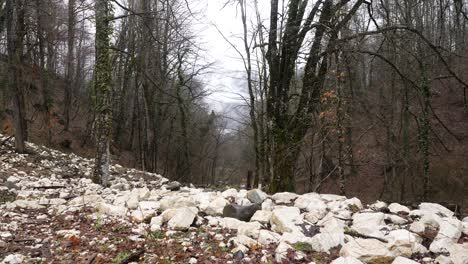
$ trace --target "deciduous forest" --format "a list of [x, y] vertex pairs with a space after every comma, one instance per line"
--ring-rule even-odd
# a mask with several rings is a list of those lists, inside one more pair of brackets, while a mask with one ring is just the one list
[[28, 151], [24, 144], [26, 140], [95, 158], [94, 181], [106, 185], [110, 162], [161, 174], [172, 180], [202, 186], [261, 186], [265, 191], [328, 192], [359, 196], [366, 200], [381, 199], [408, 203], [423, 200], [433, 200], [462, 206], [466, 192], [467, 159], [468, 19], [468, 3], [463, 0], [420, 1], [398, 0], [363, 1], [301, 0], [259, 2], [240, 0], [225, 1], [225, 7], [235, 9], [237, 20], [231, 22], [244, 32], [233, 39], [219, 31], [219, 43], [233, 48], [242, 64], [243, 79], [237, 88], [243, 100], [236, 107], [236, 117], [212, 107], [204, 98], [216, 92], [205, 84], [206, 75], [215, 71], [215, 63], [204, 59], [207, 52], [192, 25], [201, 16], [193, 11], [191, 2], [180, 0], [66, 0], [5, 0], [0, 3], [1, 64], [0, 111], [3, 132], [15, 138], [15, 150], [21, 153]]
[[0, 0], [0, 264], [37, 263], [218, 263], [447, 264], [468, 264], [468, 0]]

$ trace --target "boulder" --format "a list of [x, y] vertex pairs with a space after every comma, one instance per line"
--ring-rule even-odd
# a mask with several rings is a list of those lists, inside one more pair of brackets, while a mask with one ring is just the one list
[[345, 257], [352, 257], [356, 258], [365, 263], [387, 263], [393, 260], [395, 257], [393, 253], [389, 251], [385, 244], [377, 240], [373, 239], [364, 239], [358, 238], [353, 240], [352, 240], [344, 245], [343, 246], [340, 251], [340, 256]]
[[6, 256], [1, 263], [2, 264], [18, 264], [25, 263], [26, 261], [26, 257], [20, 254], [11, 254], [7, 256]]
[[217, 216], [218, 215], [223, 215], [223, 211], [225, 207], [228, 203], [223, 197], [219, 197], [210, 202], [210, 203], [206, 209], [204, 211], [206, 214], [211, 215]]
[[234, 247], [238, 247], [240, 245], [246, 246], [247, 248], [251, 248], [259, 244], [258, 243], [256, 240], [255, 240], [245, 235], [237, 235], [237, 236], [230, 239], [229, 239], [228, 243], [232, 244]]
[[33, 210], [46, 208], [44, 206], [39, 204], [39, 200], [17, 200], [10, 203], [7, 203], [7, 208], [10, 209], [16, 208], [27, 209], [31, 209]]
[[245, 206], [241, 206], [233, 204], [229, 204], [223, 207], [222, 213], [223, 217], [228, 217], [238, 219], [246, 222], [250, 221], [252, 217], [257, 211], [261, 210], [261, 205], [259, 204], [254, 204]]
[[278, 263], [282, 263], [283, 259], [285, 259], [287, 255], [287, 253], [289, 249], [294, 249], [290, 245], [284, 242], [281, 242], [277, 247], [275, 251], [275, 259]]
[[352, 229], [361, 234], [366, 235], [378, 237], [382, 237], [384, 235], [380, 231], [385, 225], [384, 218], [385, 220], [385, 215], [379, 212], [377, 213], [360, 213], [354, 214], [352, 218], [353, 222]]
[[266, 199], [262, 204], [262, 210], [269, 211], [273, 211], [273, 210], [275, 207], [275, 205], [273, 201], [269, 199]]
[[401, 212], [409, 214], [411, 210], [407, 207], [399, 204], [397, 203], [393, 203], [389, 205], [388, 208], [389, 209], [391, 213], [397, 214]]
[[392, 222], [394, 224], [401, 225], [406, 224], [409, 222], [406, 219], [396, 215], [389, 214], [385, 214], [385, 220]]
[[251, 222], [255, 221], [260, 223], [265, 224], [269, 223], [271, 218], [272, 212], [270, 211], [259, 210], [257, 211], [256, 211], [250, 220]]
[[451, 217], [455, 214], [452, 211], [443, 206], [439, 204], [433, 203], [422, 203], [419, 205], [419, 209], [424, 212], [424, 211], [428, 212], [441, 216]]
[[196, 203], [194, 199], [186, 197], [169, 196], [160, 200], [160, 209], [163, 210], [171, 209], [176, 208], [192, 207], [196, 207]]
[[451, 258], [443, 255], [440, 255], [436, 258], [435, 258], [434, 262], [437, 264], [453, 264], [453, 261], [450, 259]]
[[338, 201], [343, 201], [347, 199], [345, 196], [343, 196], [332, 194], [320, 194], [321, 199], [327, 203], [329, 202]]
[[289, 204], [293, 202], [299, 195], [294, 193], [286, 192], [280, 192], [282, 193], [277, 193], [272, 196], [271, 198], [278, 204]]
[[267, 194], [258, 189], [254, 189], [249, 191], [246, 193], [246, 198], [250, 201], [255, 204], [256, 203], [261, 203], [267, 198]]
[[264, 245], [275, 244], [279, 241], [281, 237], [279, 234], [266, 230], [260, 230], [259, 232], [258, 239], [257, 239], [260, 244]]
[[165, 188], [168, 190], [172, 191], [176, 191], [180, 190], [181, 186], [182, 185], [178, 182], [176, 181], [172, 181], [174, 182], [171, 182], [165, 185]]
[[97, 213], [98, 212], [107, 215], [111, 216], [120, 217], [124, 217], [127, 215], [128, 211], [128, 210], [126, 207], [109, 204], [102, 202], [96, 206]]
[[339, 233], [344, 233], [345, 229], [347, 226], [343, 220], [339, 219], [336, 218], [334, 214], [330, 212], [322, 219], [318, 222], [317, 221], [317, 225], [321, 227], [319, 232]]
[[84, 205], [94, 207], [105, 200], [99, 195], [95, 194], [93, 195], [86, 195], [80, 196], [75, 198], [69, 202], [68, 203], [69, 206], [82, 206]]
[[313, 250], [317, 252], [322, 252], [329, 253], [330, 249], [337, 247], [344, 244], [345, 242], [345, 237], [344, 233], [330, 233], [326, 232], [324, 233], [320, 233], [312, 237], [308, 242], [312, 247]]
[[274, 208], [271, 218], [270, 222], [272, 226], [272, 230], [279, 233], [289, 232], [293, 232], [299, 230], [295, 224], [300, 222], [300, 212], [299, 208], [295, 207], [284, 207], [275, 209]]
[[454, 242], [452, 239], [448, 238], [444, 238], [442, 239], [435, 239], [431, 244], [429, 248], [430, 251], [434, 253], [448, 253], [449, 251], [448, 249], [453, 246]]
[[230, 197], [236, 198], [238, 194], [237, 190], [233, 188], [229, 189], [221, 193], [223, 194], [221, 194], [226, 200], [229, 196]]
[[153, 232], [161, 230], [161, 226], [162, 226], [164, 222], [162, 217], [161, 216], [157, 216], [152, 218], [150, 224], [150, 230]]
[[19, 187], [18, 185], [20, 181], [20, 178], [19, 178], [15, 176], [12, 176], [8, 177], [6, 182], [5, 185], [8, 189], [19, 189]]
[[370, 209], [377, 211], [381, 211], [385, 210], [388, 206], [387, 207], [387, 203], [380, 201], [376, 201], [376, 202], [370, 205], [369, 206]]
[[418, 262], [412, 260], [404, 257], [399, 256], [397, 257], [396, 257], [392, 263], [393, 264], [418, 264]]
[[331, 264], [364, 264], [361, 261], [353, 257], [339, 257], [331, 262]]
[[223, 229], [224, 228], [228, 229], [237, 230], [244, 222], [243, 222], [237, 219], [228, 217], [226, 217], [220, 219], [219, 223]]
[[468, 243], [463, 243], [465, 244], [453, 244], [447, 248], [450, 255], [450, 257], [454, 264], [464, 264], [468, 263]]
[[248, 222], [250, 223], [240, 222], [242, 223], [238, 226], [237, 231], [238, 234], [246, 235], [252, 237], [258, 237], [259, 233], [259, 231], [261, 228], [261, 224], [257, 222]]
[[455, 243], [459, 239], [462, 233], [463, 229], [463, 227], [462, 222], [455, 218], [445, 218], [441, 221], [439, 221], [439, 231], [435, 239], [442, 239], [447, 238], [452, 239]]
[[169, 220], [168, 225], [169, 228], [178, 231], [184, 231], [188, 229], [192, 224], [198, 212], [198, 209], [194, 208], [181, 208], [179, 209], [178, 209], [176, 214]]
[[422, 253], [424, 253], [428, 250], [418, 243], [422, 243], [422, 238], [417, 235], [412, 233], [407, 230], [403, 229], [394, 230], [384, 237], [388, 240], [387, 246], [394, 255], [398, 256], [411, 257], [414, 253], [418, 252], [423, 251]]

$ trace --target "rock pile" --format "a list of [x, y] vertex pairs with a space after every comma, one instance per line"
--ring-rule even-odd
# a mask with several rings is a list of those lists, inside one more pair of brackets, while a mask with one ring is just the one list
[[[48, 262], [52, 260], [85, 258], [92, 263], [100, 258], [106, 261], [106, 254], [117, 257], [108, 260], [119, 262], [132, 257], [152, 263], [165, 262], [195, 263], [203, 261], [230, 263], [241, 261], [248, 263], [294, 262], [298, 263], [329, 262], [336, 264], [373, 263], [445, 263], [468, 264], [468, 219], [460, 220], [454, 217], [454, 213], [439, 204], [421, 203], [416, 209], [395, 203], [388, 204], [379, 201], [370, 205], [363, 205], [359, 199], [335, 195], [311, 193], [300, 195], [292, 193], [277, 193], [269, 196], [260, 190], [243, 190], [229, 189], [223, 192], [183, 186], [175, 182], [171, 182], [159, 175], [125, 168], [115, 164], [111, 169], [112, 179], [109, 188], [102, 187], [90, 181], [93, 166], [92, 161], [70, 154], [65, 154], [28, 143], [28, 147], [34, 154], [17, 155], [6, 145], [0, 151], [0, 264]], [[124, 246], [128, 248], [133, 243], [139, 247], [123, 255], [118, 254]], [[162, 247], [152, 248], [149, 241], [161, 241]], [[168, 252], [187, 252], [184, 254], [171, 256]], [[106, 250], [102, 250], [96, 245], [106, 246]], [[110, 233], [102, 232], [111, 226]], [[0, 142], [6, 138], [0, 135]]]

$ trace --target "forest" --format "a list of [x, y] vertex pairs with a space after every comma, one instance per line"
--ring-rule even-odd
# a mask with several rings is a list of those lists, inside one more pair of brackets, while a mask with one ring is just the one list
[[354, 264], [468, 264], [468, 0], [0, 0], [0, 264], [78, 263], [91, 264], [167, 263]]
[[224, 8], [235, 12], [236, 21], [230, 21], [240, 33], [233, 36], [216, 26], [218, 43], [234, 51], [240, 64], [241, 79], [236, 88], [241, 99], [235, 107], [218, 110], [205, 99], [217, 92], [206, 83], [207, 75], [216, 71], [216, 62], [205, 59], [208, 51], [193, 24], [204, 18], [203, 9], [194, 8], [203, 2], [182, 0], [1, 0], [0, 5], [1, 62], [0, 67], [0, 118], [3, 133], [14, 138], [16, 152], [28, 153], [24, 142], [29, 141], [95, 159], [93, 180], [107, 186], [110, 162], [161, 174], [171, 180], [198, 186], [236, 186], [259, 187], [268, 192], [325, 192], [356, 196], [366, 201], [378, 199], [408, 203], [419, 201], [436, 201], [463, 207], [466, 203], [468, 108], [468, 3], [464, 0], [315, 0], [262, 1], [231, 0], [221, 1]]

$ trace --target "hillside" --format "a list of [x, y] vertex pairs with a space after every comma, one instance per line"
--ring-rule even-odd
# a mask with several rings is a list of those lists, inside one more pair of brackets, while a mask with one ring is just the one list
[[[468, 263], [468, 218], [461, 221], [447, 208], [435, 203], [420, 203], [414, 209], [396, 203], [388, 204], [379, 201], [365, 206], [359, 199], [327, 194], [309, 193], [300, 195], [292, 193], [279, 193], [268, 195], [259, 190], [243, 190], [229, 189], [222, 192], [192, 187], [182, 187], [176, 182], [170, 182], [162, 176], [116, 165], [111, 167], [111, 186], [105, 189], [88, 179], [92, 173], [93, 161], [71, 154], [66, 154], [34, 144], [28, 143], [29, 154], [19, 155], [12, 151], [11, 141], [4, 136], [0, 137], [0, 182], [0, 263], [175, 263], [396, 263]], [[239, 217], [247, 222], [222, 215]]]

